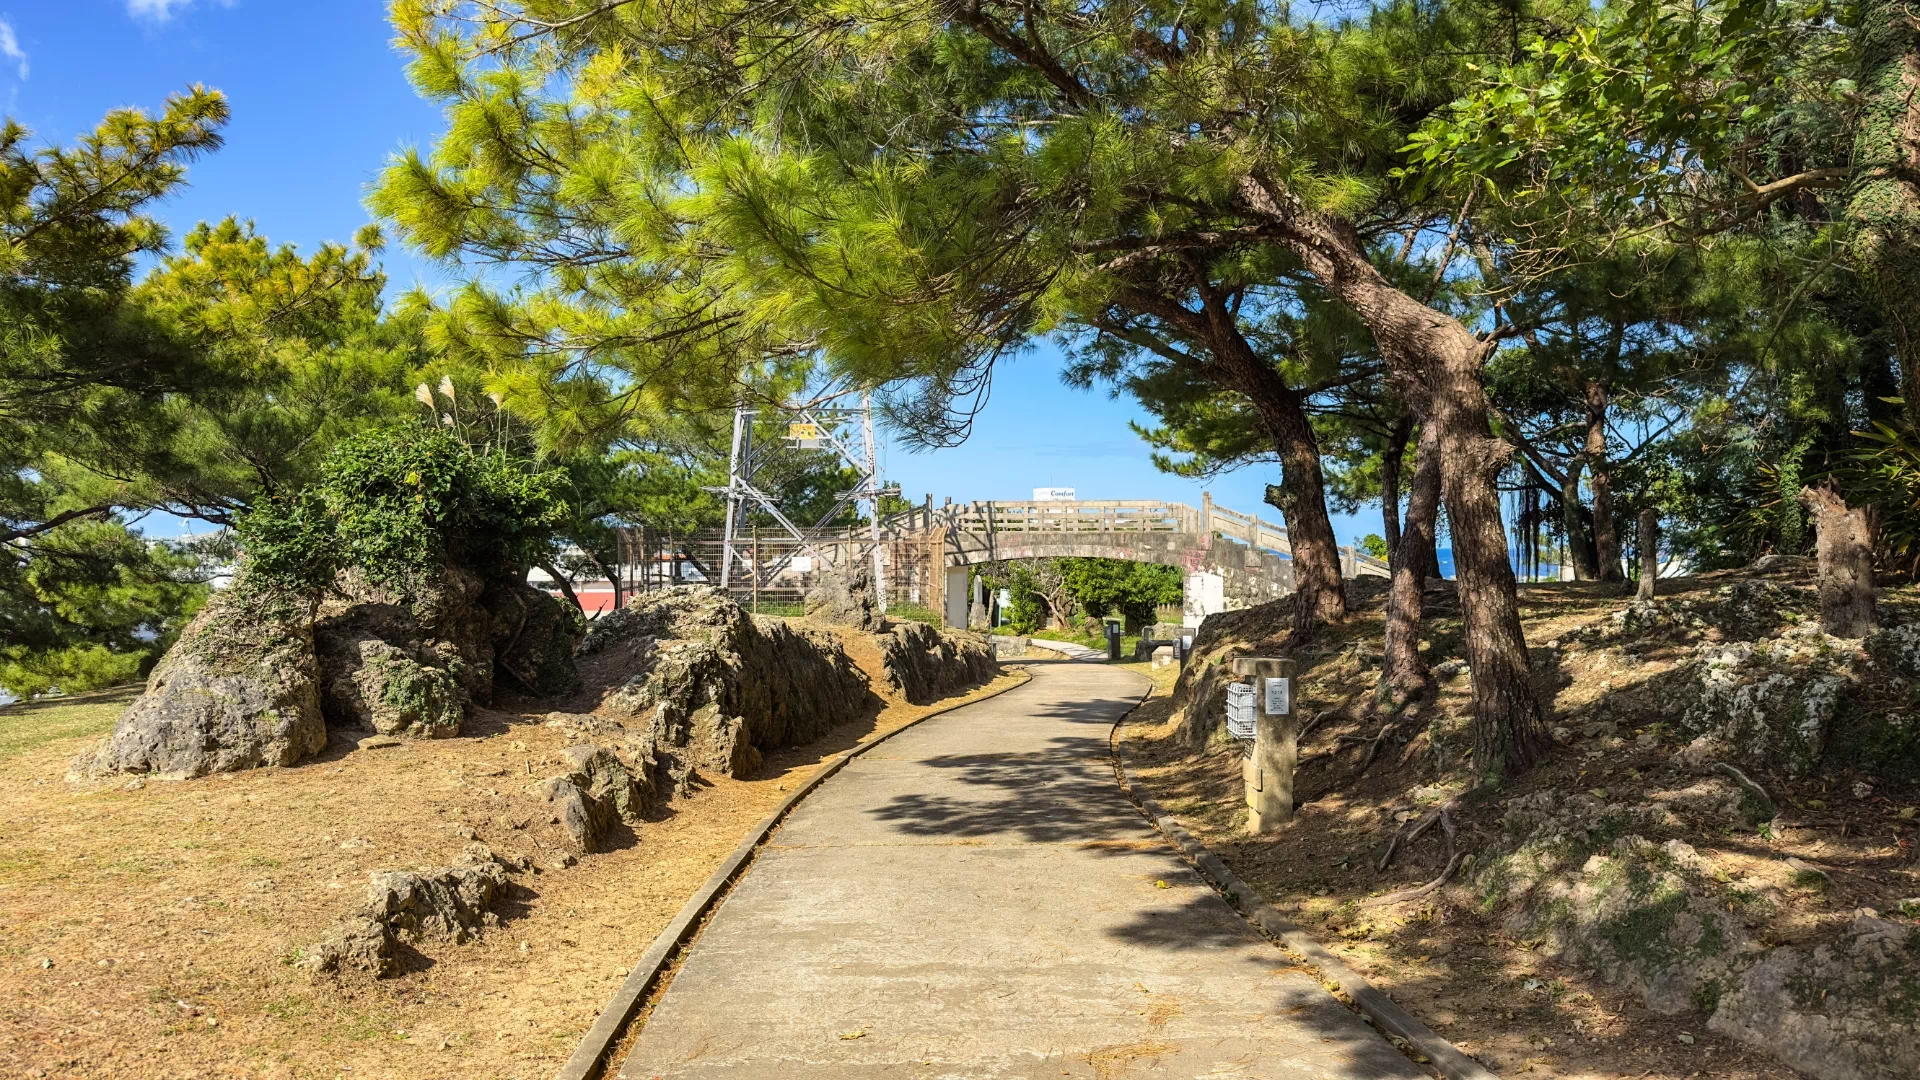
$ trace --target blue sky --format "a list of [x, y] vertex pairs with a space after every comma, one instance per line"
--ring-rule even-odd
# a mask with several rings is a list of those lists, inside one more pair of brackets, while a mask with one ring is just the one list
[[[368, 218], [363, 195], [387, 157], [402, 146], [430, 143], [442, 125], [438, 110], [414, 96], [391, 44], [383, 0], [70, 0], [63, 2], [0, 0], [0, 97], [9, 113], [46, 141], [68, 141], [90, 129], [107, 109], [131, 105], [155, 109], [168, 94], [198, 81], [227, 93], [233, 112], [225, 149], [192, 167], [189, 187], [160, 211], [178, 235], [198, 221], [232, 214], [253, 219], [271, 239], [308, 248], [325, 241], [346, 242]], [[1131, 402], [1062, 386], [1058, 350], [1044, 345], [1006, 366], [967, 446], [919, 455], [890, 447], [884, 469], [909, 498], [1024, 499], [1038, 486], [1074, 486], [1082, 498], [1146, 498], [1198, 503], [1203, 489], [1229, 508], [1278, 516], [1259, 499], [1276, 470], [1253, 467], [1203, 484], [1159, 473], [1126, 423], [1141, 416]], [[395, 245], [384, 259], [396, 289], [439, 281], [439, 274]], [[1343, 543], [1380, 528], [1377, 510], [1334, 521]]]

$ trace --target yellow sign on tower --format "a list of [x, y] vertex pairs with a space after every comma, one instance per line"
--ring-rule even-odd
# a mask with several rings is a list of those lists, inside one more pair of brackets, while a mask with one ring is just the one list
[[788, 439], [808, 441], [820, 439], [819, 425], [812, 423], [794, 422], [789, 424]]

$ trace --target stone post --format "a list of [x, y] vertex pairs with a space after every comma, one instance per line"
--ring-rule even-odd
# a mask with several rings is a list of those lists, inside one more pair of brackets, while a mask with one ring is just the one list
[[1203, 538], [1211, 539], [1214, 527], [1213, 520], [1213, 502], [1210, 492], [1203, 492], [1199, 531]]
[[1292, 700], [1294, 661], [1276, 658], [1236, 658], [1231, 665], [1235, 678], [1252, 678], [1258, 711], [1252, 755], [1242, 764], [1249, 812], [1247, 831], [1255, 835], [1269, 834], [1291, 821], [1298, 731]]

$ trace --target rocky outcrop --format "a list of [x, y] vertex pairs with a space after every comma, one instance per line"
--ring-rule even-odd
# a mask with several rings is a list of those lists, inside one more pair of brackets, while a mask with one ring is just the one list
[[927, 704], [988, 681], [999, 672], [992, 647], [984, 635], [941, 630], [925, 623], [907, 622], [879, 639], [884, 675], [890, 686], [912, 704]]
[[632, 770], [612, 750], [588, 743], [567, 747], [561, 754], [568, 771], [544, 781], [539, 790], [553, 811], [553, 821], [567, 833], [576, 852], [583, 854], [604, 850], [605, 839], [618, 821], [638, 819], [653, 802], [652, 758], [645, 758]]
[[1717, 833], [1752, 820], [1753, 808], [1738, 783], [1716, 775], [1674, 790], [1648, 792], [1645, 802], [1609, 802], [1592, 793], [1537, 792], [1510, 800], [1503, 820], [1509, 841], [1476, 868], [1469, 883], [1485, 911], [1501, 913], [1505, 931], [1640, 997], [1651, 1011], [1664, 1015], [1705, 1014], [1710, 1028], [1756, 1047], [1820, 1080], [1873, 1080], [1920, 1075], [1920, 929], [1862, 911], [1838, 938], [1818, 945], [1766, 948], [1752, 938], [1742, 913], [1753, 897], [1716, 877], [1692, 846], [1676, 839], [1657, 841], [1647, 837], [1682, 830]]
[[863, 561], [856, 561], [853, 565], [829, 571], [821, 576], [819, 583], [805, 595], [805, 612], [808, 617], [819, 621], [875, 633], [884, 631], [886, 623], [870, 566]]
[[1516, 901], [1504, 922], [1509, 934], [1540, 941], [1543, 954], [1594, 970], [1608, 983], [1637, 993], [1651, 1011], [1668, 1016], [1710, 1007], [1746, 955], [1747, 939], [1744, 927], [1709, 896], [1699, 855], [1678, 839], [1658, 844], [1633, 831], [1673, 824], [1670, 806], [1606, 804], [1595, 796], [1547, 791], [1515, 799], [1506, 812], [1509, 831], [1525, 833], [1513, 851], [1493, 859], [1477, 874], [1476, 886], [1489, 904]]
[[1820, 1080], [1876, 1080], [1920, 1076], [1920, 930], [1864, 911], [1857, 914], [1839, 940], [1807, 949], [1785, 946], [1772, 950], [1720, 997], [1708, 1027], [1755, 1047]]
[[630, 662], [632, 672], [602, 703], [603, 714], [645, 722], [652, 745], [679, 785], [684, 785], [692, 768], [741, 777], [757, 766], [760, 751], [811, 742], [835, 726], [861, 716], [868, 707], [868, 682], [830, 633], [795, 628], [783, 620], [751, 616], [719, 591], [701, 585], [642, 594], [624, 609], [599, 618], [580, 648], [583, 656], [617, 653]]
[[492, 700], [494, 660], [488, 616], [480, 601], [486, 587], [478, 576], [454, 567], [437, 574], [398, 583], [375, 583], [353, 570], [342, 573], [318, 609], [313, 632], [324, 672], [323, 703], [331, 726], [422, 736], [454, 734], [468, 707]]
[[1647, 652], [1686, 650], [1671, 672], [1601, 697], [1583, 719], [1672, 725], [1695, 744], [1695, 757], [1735, 761], [1745, 767], [1803, 777], [1823, 763], [1897, 780], [1920, 781], [1920, 712], [1888, 703], [1914, 700], [1914, 685], [1920, 682], [1920, 624], [1897, 625], [1857, 640], [1824, 634], [1817, 620], [1817, 599], [1810, 588], [1772, 579], [1738, 581], [1707, 590], [1630, 603], [1608, 617], [1546, 644], [1549, 650], [1568, 654], [1562, 663], [1615, 665], [1630, 671]]
[[243, 571], [235, 586], [214, 596], [155, 669], [143, 693], [102, 746], [76, 760], [70, 774], [76, 779], [112, 773], [141, 773], [174, 780], [271, 765], [286, 766], [326, 747], [328, 726], [410, 738], [456, 736], [471, 707], [491, 701], [498, 673], [511, 684], [529, 693], [563, 693], [579, 684], [572, 657], [582, 626], [575, 612], [522, 582], [487, 582], [455, 566], [436, 574], [398, 583], [373, 583], [354, 570], [342, 573], [329, 593], [313, 606], [254, 583]]
[[436, 940], [464, 943], [485, 928], [498, 925], [500, 919], [490, 908], [508, 886], [507, 869], [484, 845], [473, 844], [457, 864], [425, 873], [406, 871], [375, 871], [370, 876], [363, 907], [326, 932], [322, 940], [307, 950], [306, 962], [314, 972], [341, 977], [359, 975], [386, 977], [399, 973], [407, 947]]
[[380, 734], [412, 738], [440, 738], [458, 735], [465, 712], [466, 691], [447, 667], [421, 663], [414, 654], [379, 638], [365, 637], [334, 641], [328, 653], [331, 675], [323, 698], [329, 718], [342, 727], [369, 728]]
[[1856, 680], [1855, 663], [1860, 657], [1859, 643], [1828, 638], [1814, 622], [1798, 624], [1775, 639], [1707, 645], [1699, 651], [1694, 692], [1680, 725], [1690, 735], [1720, 741], [1749, 763], [1783, 768], [1792, 775], [1805, 775], [1824, 755], [1841, 698]]
[[491, 615], [489, 626], [495, 668], [521, 692], [534, 697], [555, 697], [576, 691], [581, 684], [573, 656], [583, 636], [584, 621], [578, 609], [518, 580], [490, 582], [482, 597], [482, 605]]
[[74, 760], [70, 775], [74, 780], [111, 773], [146, 774], [165, 779], [186, 779], [214, 773], [269, 766], [287, 766], [324, 748], [328, 740], [319, 695], [320, 674], [312, 634], [303, 610], [294, 600], [260, 589], [237, 587], [214, 595], [152, 672], [145, 693], [131, 706], [102, 745]]

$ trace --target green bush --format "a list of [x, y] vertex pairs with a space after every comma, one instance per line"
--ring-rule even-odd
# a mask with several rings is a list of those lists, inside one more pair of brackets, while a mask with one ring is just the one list
[[294, 498], [269, 501], [241, 518], [239, 532], [254, 580], [306, 593], [326, 588], [342, 568], [356, 567], [374, 581], [404, 587], [407, 581], [454, 563], [487, 576], [519, 576], [550, 549], [554, 530], [565, 515], [563, 471], [537, 471], [529, 460], [498, 452], [480, 453], [449, 433], [426, 427], [369, 433], [341, 443], [325, 460], [318, 485]]

